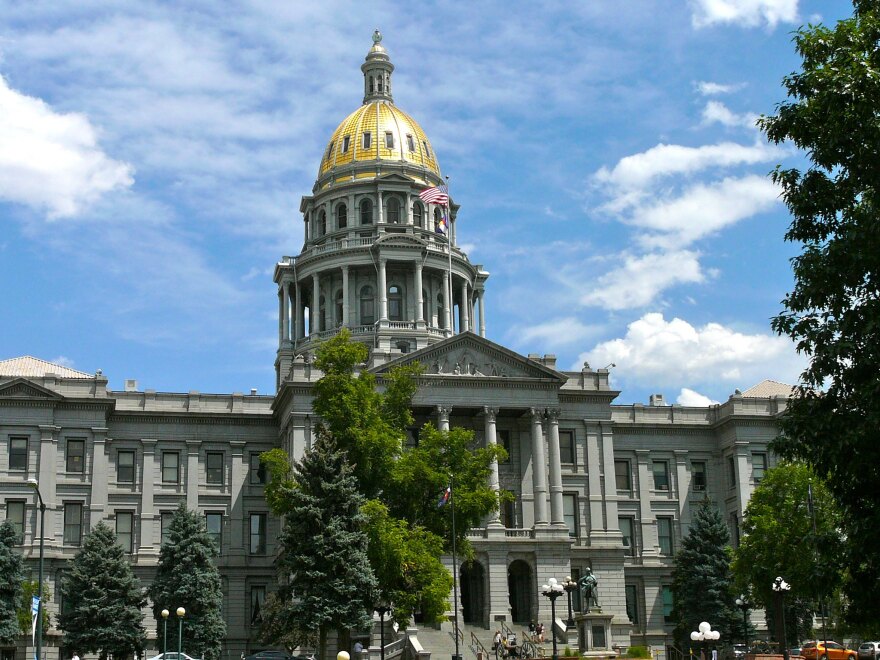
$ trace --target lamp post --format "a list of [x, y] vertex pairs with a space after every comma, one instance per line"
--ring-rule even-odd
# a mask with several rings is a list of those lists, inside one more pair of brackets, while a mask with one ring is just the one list
[[785, 594], [791, 589], [791, 585], [786, 582], [781, 576], [777, 576], [772, 584], [772, 588], [779, 598], [781, 606], [782, 632], [782, 653], [784, 660], [789, 660], [789, 651], [787, 641], [786, 616], [785, 609]]
[[177, 607], [176, 613], [178, 617], [179, 623], [178, 652], [176, 660], [181, 660], [182, 650], [182, 639], [183, 623], [186, 612], [183, 607]]
[[566, 623], [568, 629], [575, 626], [573, 615], [572, 606], [572, 593], [578, 589], [578, 584], [568, 575], [562, 585], [567, 594], [568, 608], [568, 619]]
[[391, 607], [383, 603], [374, 607], [374, 610], [379, 614], [380, 622], [380, 659], [385, 660], [385, 640], [384, 619], [385, 615], [391, 611]]
[[164, 638], [163, 647], [163, 660], [166, 660], [167, 656], [167, 628], [168, 618], [170, 614], [169, 610], [164, 609], [160, 612], [164, 622], [164, 627], [163, 640]]
[[41, 496], [38, 482], [35, 478], [30, 478], [27, 483], [35, 492], [38, 499], [40, 511], [40, 533], [39, 556], [38, 583], [38, 600], [36, 634], [36, 639], [35, 660], [42, 660], [42, 635], [43, 619], [42, 615], [43, 609], [43, 576], [44, 554], [44, 526], [46, 506]]
[[550, 632], [552, 640], [553, 653], [552, 654], [552, 660], [559, 660], [557, 648], [557, 643], [555, 633], [555, 600], [562, 595], [564, 591], [564, 587], [554, 578], [550, 578], [547, 584], [542, 585], [541, 590], [542, 595], [550, 599], [551, 605], [551, 628]]
[[741, 594], [735, 601], [736, 605], [743, 611], [744, 630], [743, 632], [744, 636], [745, 652], [748, 653], [748, 646], [749, 642], [748, 635], [748, 611], [752, 606], [750, 602], [748, 602], [746, 594]]
[[710, 641], [717, 641], [720, 637], [720, 632], [716, 630], [711, 630], [711, 624], [704, 621], [699, 624], [698, 630], [690, 633], [690, 639], [695, 642], [701, 642], [703, 645], [703, 660], [709, 660], [708, 654]]

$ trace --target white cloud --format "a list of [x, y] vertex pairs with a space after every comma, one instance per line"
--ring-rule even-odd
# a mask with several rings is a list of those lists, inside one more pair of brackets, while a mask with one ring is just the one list
[[755, 127], [758, 116], [752, 113], [746, 113], [738, 114], [733, 112], [722, 103], [718, 101], [712, 100], [708, 102], [703, 111], [703, 125], [710, 125], [715, 123], [734, 128], [740, 127], [751, 128]]
[[611, 310], [618, 310], [641, 307], [650, 303], [663, 291], [672, 286], [684, 283], [701, 283], [707, 279], [699, 264], [698, 253], [686, 250], [659, 252], [636, 256], [629, 254], [618, 255], [623, 259], [623, 265], [610, 271], [598, 278], [594, 287], [580, 298], [581, 305], [598, 306]]
[[0, 198], [47, 211], [49, 218], [73, 217], [110, 190], [132, 186], [132, 168], [127, 164], [110, 159], [99, 147], [95, 131], [86, 116], [74, 113], [58, 114], [42, 100], [24, 95], [10, 88], [4, 78], [0, 75]]
[[651, 312], [629, 324], [624, 337], [600, 343], [591, 350], [580, 355], [578, 362], [588, 361], [592, 364], [617, 363], [616, 376], [628, 384], [636, 383], [678, 387], [706, 385], [717, 387], [720, 382], [733, 386], [747, 387], [765, 378], [770, 378], [786, 382], [794, 382], [803, 367], [803, 358], [798, 357], [790, 340], [771, 334], [747, 334], [717, 323], [710, 323], [697, 327], [679, 318], [666, 321], [661, 313]]
[[733, 84], [724, 84], [708, 81], [700, 81], [695, 84], [697, 92], [704, 96], [708, 96], [724, 94], [728, 94], [741, 89], [744, 85], [743, 83]]
[[683, 406], [694, 407], [706, 407], [714, 404], [718, 404], [719, 402], [710, 398], [691, 389], [685, 387], [681, 389], [680, 393], [676, 400], [677, 403]]
[[60, 355], [48, 361], [54, 364], [64, 366], [70, 368], [74, 368], [74, 361], [66, 356]]
[[507, 333], [508, 340], [521, 345], [526, 343], [537, 344], [551, 347], [560, 346], [568, 346], [596, 336], [600, 329], [599, 327], [588, 325], [573, 317], [563, 317], [549, 320], [543, 323], [523, 326], [513, 326]]
[[694, 27], [700, 28], [716, 24], [732, 23], [745, 27], [756, 27], [764, 23], [771, 29], [781, 22], [793, 23], [798, 20], [798, 0], [692, 0], [691, 4], [693, 8], [692, 21]]

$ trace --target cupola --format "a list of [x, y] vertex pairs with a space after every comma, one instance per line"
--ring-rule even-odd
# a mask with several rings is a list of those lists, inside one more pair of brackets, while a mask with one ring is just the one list
[[386, 49], [381, 45], [382, 35], [377, 28], [372, 35], [373, 45], [366, 56], [366, 60], [361, 66], [364, 76], [364, 104], [374, 101], [386, 101], [393, 104], [391, 86], [391, 79], [394, 66], [391, 62]]

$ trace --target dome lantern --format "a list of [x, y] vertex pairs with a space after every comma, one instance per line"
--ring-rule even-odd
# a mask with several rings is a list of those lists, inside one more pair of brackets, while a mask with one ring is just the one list
[[394, 69], [386, 50], [381, 44], [382, 38], [381, 33], [377, 28], [372, 35], [373, 45], [366, 56], [365, 61], [361, 66], [364, 76], [364, 104], [374, 101], [386, 101], [393, 104], [393, 99], [391, 91], [391, 75]]

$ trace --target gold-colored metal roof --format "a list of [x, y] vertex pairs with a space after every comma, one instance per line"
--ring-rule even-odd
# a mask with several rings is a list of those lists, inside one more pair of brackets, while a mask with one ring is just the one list
[[[319, 171], [319, 178], [335, 168], [358, 162], [385, 161], [404, 162], [425, 167], [439, 177], [440, 171], [433, 149], [424, 131], [414, 119], [391, 103], [384, 101], [373, 101], [363, 105], [353, 112], [340, 123], [324, 151]], [[365, 148], [364, 133], [370, 133], [369, 147]], [[391, 134], [393, 145], [387, 147], [386, 134]]]

